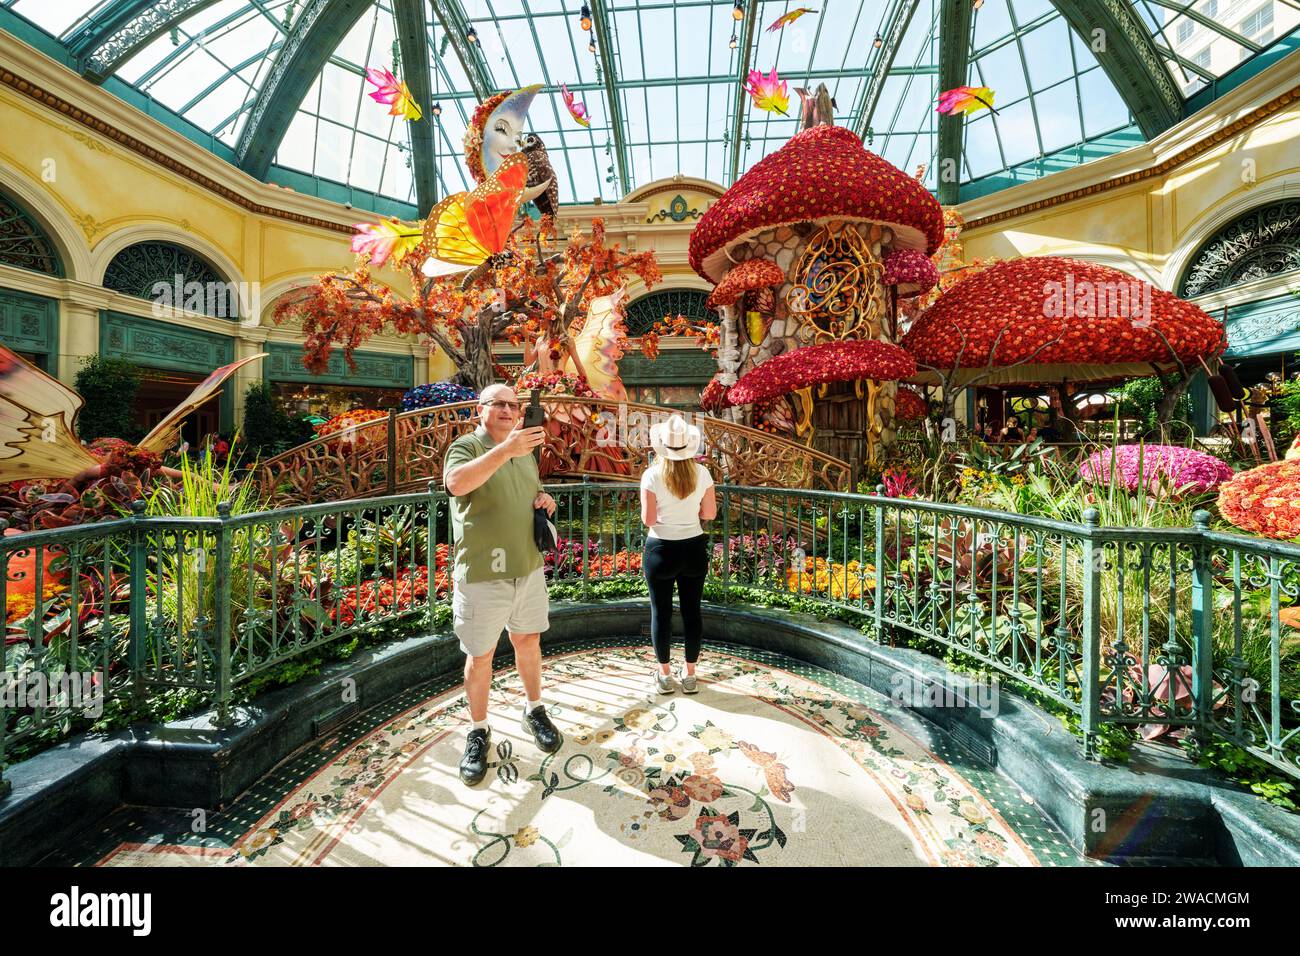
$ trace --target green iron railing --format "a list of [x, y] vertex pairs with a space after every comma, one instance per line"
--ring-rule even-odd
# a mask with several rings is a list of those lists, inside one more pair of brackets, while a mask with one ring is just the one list
[[[925, 501], [826, 492], [723, 485], [713, 528], [712, 577], [724, 602], [744, 601], [749, 590], [809, 599], [857, 615], [868, 641], [926, 640], [1076, 713], [1089, 753], [1105, 724], [1139, 726], [1147, 737], [1176, 732], [1236, 743], [1284, 772], [1300, 778], [1300, 650], [1283, 613], [1300, 602], [1300, 546], [1210, 531], [1205, 513], [1188, 529], [1103, 528], [1092, 511], [1081, 525]], [[401, 620], [433, 629], [449, 621], [448, 510], [444, 492], [423, 492], [242, 514], [200, 518], [145, 517], [143, 502], [122, 520], [0, 537], [0, 603], [6, 618], [4, 681], [0, 686], [0, 762], [84, 727], [140, 717], [144, 705], [170, 691], [186, 691], [215, 706], [218, 722], [230, 721], [233, 702], [259, 677], [309, 651]], [[602, 581], [639, 581], [644, 535], [636, 485], [585, 482], [552, 486], [562, 547], [544, 558], [548, 577], [591, 599]]]

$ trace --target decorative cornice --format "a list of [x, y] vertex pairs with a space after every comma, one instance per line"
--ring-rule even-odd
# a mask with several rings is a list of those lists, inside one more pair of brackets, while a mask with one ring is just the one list
[[252, 213], [334, 232], [350, 234], [353, 230], [347, 225], [258, 203], [163, 151], [150, 145], [6, 68], [0, 68], [0, 83], [64, 116], [69, 120], [86, 128], [128, 150], [137, 154]]
[[[1300, 100], [1300, 86], [1296, 86], [1162, 161], [1149, 166], [1038, 200], [967, 221], [964, 228], [971, 230], [995, 224], [1034, 212], [1149, 179], [1163, 177], [1191, 160], [1261, 122], [1293, 102]], [[1039, 182], [1045, 182], [1051, 178], [1046, 177]]]

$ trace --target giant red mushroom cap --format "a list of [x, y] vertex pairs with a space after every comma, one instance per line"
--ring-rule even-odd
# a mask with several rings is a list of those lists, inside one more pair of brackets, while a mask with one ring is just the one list
[[890, 381], [906, 378], [916, 373], [913, 358], [897, 345], [877, 340], [864, 339], [830, 342], [789, 351], [769, 359], [743, 375], [727, 392], [727, 402], [732, 405], [743, 405], [782, 395], [803, 388], [830, 382], [863, 379]]
[[922, 421], [928, 416], [928, 403], [922, 395], [911, 388], [899, 387], [895, 396], [895, 406], [894, 417], [896, 421]]
[[943, 240], [943, 218], [940, 204], [920, 182], [864, 148], [855, 133], [843, 126], [819, 125], [797, 133], [783, 147], [763, 158], [739, 179], [703, 214], [692, 233], [689, 245], [689, 265], [709, 281], [719, 282], [730, 266], [729, 249], [768, 229], [802, 222], [867, 221], [889, 226], [895, 235], [895, 246], [934, 252]]
[[706, 308], [715, 309], [732, 304], [747, 292], [782, 285], [786, 280], [785, 274], [774, 262], [759, 257], [743, 261], [730, 270], [713, 291], [706, 302]]
[[895, 287], [897, 295], [902, 299], [922, 294], [937, 286], [941, 277], [931, 258], [918, 250], [908, 249], [894, 249], [884, 257], [882, 281], [884, 285]]
[[[1200, 308], [1116, 269], [1066, 258], [1045, 256], [1003, 261], [956, 283], [919, 316], [901, 342], [923, 368], [973, 370], [956, 376], [956, 384], [982, 374], [992, 361], [993, 374], [981, 378], [982, 383], [1028, 382], [1040, 383], [1100, 381], [1151, 374], [1151, 365], [1167, 368], [1179, 360], [1187, 365], [1220, 354], [1227, 345], [1224, 326]], [[1123, 291], [1130, 303], [1126, 313], [1109, 294]], [[1059, 291], [1063, 304], [1073, 306], [1073, 312], [1050, 305]], [[1090, 294], [1098, 307], [1085, 310]], [[1144, 294], [1149, 294], [1149, 315], [1145, 314]]]

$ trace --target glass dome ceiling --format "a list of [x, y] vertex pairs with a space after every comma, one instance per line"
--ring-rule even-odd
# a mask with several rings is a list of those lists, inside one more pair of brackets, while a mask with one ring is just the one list
[[[580, 0], [249, 0], [0, 0], [0, 6], [60, 40], [72, 64], [97, 81], [114, 75], [221, 143], [241, 166], [259, 177], [299, 185], [304, 174], [416, 207], [473, 184], [461, 160], [461, 140], [476, 103], [495, 90], [544, 83], [528, 117], [558, 171], [563, 202], [615, 201], [641, 185], [678, 173], [727, 184], [794, 134], [796, 119], [756, 110], [740, 89], [748, 69], [777, 70], [793, 89], [825, 82], [836, 102], [837, 121], [854, 129], [874, 151], [944, 194], [936, 175], [947, 157], [957, 162], [962, 199], [1122, 150], [1170, 126], [1189, 111], [1188, 98], [1273, 48], [1293, 43], [1300, 18], [1300, 0], [1123, 0], [1113, 5], [1084, 0], [971, 0], [971, 6], [928, 0], [818, 0], [817, 10], [773, 33], [766, 27], [797, 4], [783, 0], [591, 0], [591, 30], [582, 25]], [[940, 89], [962, 83], [993, 88], [998, 112], [970, 116], [959, 140], [941, 138], [934, 106]], [[418, 100], [441, 107], [410, 125], [367, 97], [367, 66], [386, 66], [410, 83]], [[590, 129], [571, 121], [557, 89], [562, 82], [589, 107]]]

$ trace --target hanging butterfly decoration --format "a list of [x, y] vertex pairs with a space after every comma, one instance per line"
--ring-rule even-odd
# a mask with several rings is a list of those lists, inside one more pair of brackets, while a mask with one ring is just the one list
[[[32, 365], [4, 346], [0, 346], [0, 482], [40, 479], [66, 479], [96, 475], [103, 462], [83, 446], [76, 437], [75, 422], [84, 401], [78, 393]], [[263, 353], [226, 365], [212, 372], [134, 447], [160, 455], [175, 444], [184, 418], [218, 393], [222, 383], [243, 366], [267, 356]]]
[[767, 32], [775, 32], [794, 22], [804, 15], [811, 13], [818, 13], [818, 10], [804, 7], [800, 7], [786, 13], [773, 22], [767, 29]]
[[985, 108], [995, 114], [999, 113], [993, 105], [994, 91], [987, 87], [977, 87], [961, 86], [940, 93], [936, 112], [947, 115], [958, 113], [970, 114]]
[[560, 88], [565, 105], [570, 115], [577, 123], [585, 128], [590, 128], [590, 119], [585, 103], [575, 101], [575, 96], [567, 88], [565, 84], [561, 84]]
[[784, 116], [788, 116], [789, 96], [787, 83], [779, 78], [775, 66], [768, 76], [757, 70], [750, 70], [744, 90], [751, 96], [754, 106], [766, 112], [777, 112]]
[[428, 277], [448, 275], [482, 266], [504, 251], [521, 204], [534, 199], [548, 188], [550, 181], [534, 186], [527, 186], [529, 163], [525, 154], [514, 153], [506, 155], [494, 172], [472, 192], [461, 192], [447, 197], [435, 206], [425, 221], [423, 238], [430, 255], [421, 268]]
[[398, 80], [392, 72], [384, 68], [367, 68], [366, 73], [366, 80], [378, 88], [368, 95], [377, 102], [390, 106], [389, 115], [402, 117], [412, 122], [418, 121], [422, 114], [406, 83]]
[[423, 233], [421, 225], [409, 226], [395, 219], [382, 219], [377, 223], [360, 223], [354, 225], [355, 233], [351, 241], [351, 252], [369, 255], [371, 264], [376, 267], [382, 267], [389, 258], [395, 257], [399, 260], [420, 243]]

